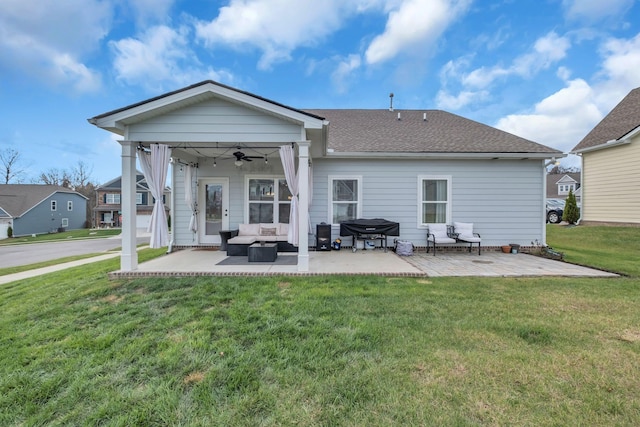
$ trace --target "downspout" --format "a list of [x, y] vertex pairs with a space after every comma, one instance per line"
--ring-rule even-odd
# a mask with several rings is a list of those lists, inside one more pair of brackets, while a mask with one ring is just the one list
[[542, 212], [541, 219], [542, 217], [542, 242], [543, 246], [547, 247], [546, 236], [547, 238], [546, 229], [546, 220], [547, 214], [546, 210], [547, 180], [547, 171], [546, 167], [550, 164], [543, 160], [542, 163], [543, 167], [542, 168], [542, 184], [543, 182], [542, 193], [543, 197]]
[[579, 154], [580, 160], [580, 172], [581, 170], [580, 179], [581, 203], [580, 214], [578, 219], [576, 223], [576, 225], [580, 225], [580, 223], [582, 219], [583, 211], [582, 207], [585, 205], [583, 204], [584, 198], [584, 189], [583, 185], [584, 175], [583, 158], [582, 154]]

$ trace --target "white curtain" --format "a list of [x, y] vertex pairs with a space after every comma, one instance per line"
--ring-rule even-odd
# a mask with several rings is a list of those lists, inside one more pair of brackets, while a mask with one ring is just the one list
[[[310, 160], [309, 164], [308, 175], [308, 208], [309, 206], [308, 212], [310, 211], [311, 203], [312, 205], [313, 185], [313, 175], [312, 164]], [[314, 230], [313, 230], [311, 222], [311, 218], [309, 214], [308, 215], [308, 228], [309, 226], [308, 232], [312, 235]]]
[[151, 144], [150, 149], [150, 153], [142, 153], [140, 160], [142, 170], [150, 190], [155, 200], [150, 223], [147, 231], [151, 233], [150, 240], [150, 248], [160, 248], [168, 245], [168, 227], [166, 214], [163, 202], [163, 196], [170, 157], [170, 150], [167, 145], [155, 144]]
[[193, 196], [193, 171], [194, 167], [191, 165], [187, 165], [185, 171], [184, 185], [185, 197], [185, 202], [191, 211], [191, 216], [189, 224], [189, 230], [193, 233], [197, 233], [198, 228], [197, 219], [197, 206]]
[[293, 149], [290, 145], [282, 145], [279, 152], [283, 167], [287, 184], [292, 197], [290, 207], [290, 211], [288, 233], [288, 242], [296, 246], [298, 245], [299, 239], [298, 222], [299, 224], [298, 211], [298, 177], [295, 168], [295, 161]]

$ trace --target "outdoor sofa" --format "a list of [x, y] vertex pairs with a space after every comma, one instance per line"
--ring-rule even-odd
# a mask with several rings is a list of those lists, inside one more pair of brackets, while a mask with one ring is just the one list
[[238, 235], [227, 240], [227, 256], [248, 256], [248, 247], [256, 242], [277, 243], [278, 247], [278, 252], [297, 252], [299, 248], [287, 242], [289, 224], [281, 223], [261, 223], [257, 224], [238, 224]]

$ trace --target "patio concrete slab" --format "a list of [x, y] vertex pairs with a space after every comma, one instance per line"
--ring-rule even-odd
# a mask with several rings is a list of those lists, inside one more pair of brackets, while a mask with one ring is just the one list
[[[435, 256], [421, 252], [407, 257], [401, 257], [391, 251], [385, 252], [381, 250], [361, 250], [354, 253], [348, 250], [309, 253], [309, 272], [299, 272], [296, 265], [279, 265], [275, 263], [248, 263], [241, 265], [217, 265], [226, 258], [226, 252], [217, 250], [184, 249], [141, 264], [135, 272], [115, 272], [111, 274], [112, 278], [156, 276], [249, 275], [323, 275], [328, 274], [351, 275], [375, 275], [425, 277], [452, 276], [568, 276], [591, 277], [616, 277], [616, 274], [526, 254], [506, 254], [499, 252], [485, 252], [481, 255], [457, 252], [439, 253]], [[279, 257], [297, 255], [290, 253], [280, 253]]]

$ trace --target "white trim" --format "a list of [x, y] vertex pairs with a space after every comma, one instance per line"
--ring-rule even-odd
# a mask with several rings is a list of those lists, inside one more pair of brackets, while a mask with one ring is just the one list
[[516, 159], [525, 160], [548, 159], [551, 157], [558, 158], [562, 158], [567, 156], [567, 154], [559, 153], [514, 153], [496, 152], [492, 153], [478, 152], [442, 152], [426, 153], [404, 152], [337, 152], [327, 149], [325, 156], [329, 158], [403, 158], [421, 159], [460, 160], [473, 159], [496, 160], [507, 159], [511, 160]]
[[69, 200], [67, 202], [67, 211], [73, 211], [73, 201]]
[[[291, 204], [286, 202], [282, 202], [278, 200], [279, 190], [277, 181], [282, 181], [286, 183], [286, 179], [284, 175], [245, 175], [244, 190], [243, 200], [244, 204], [244, 223], [248, 225], [250, 210], [249, 208], [250, 202], [267, 204], [270, 203], [274, 206], [273, 217], [273, 223], [279, 223], [279, 213], [278, 208], [281, 203]], [[273, 201], [249, 201], [249, 181], [253, 179], [259, 179], [272, 180], [274, 181], [273, 196]]]
[[53, 212], [57, 211], [57, 200], [51, 200], [50, 203], [50, 210]]
[[593, 146], [578, 150], [575, 150], [570, 153], [580, 155], [583, 153], [605, 149], [616, 146], [630, 144], [631, 142], [631, 135], [623, 139], [617, 140], [611, 140], [601, 144]]
[[196, 86], [154, 99], [143, 102], [105, 116], [88, 119], [89, 123], [118, 134], [128, 138], [126, 134], [128, 125], [139, 122], [171, 110], [197, 102], [213, 98], [218, 98], [270, 114], [292, 122], [301, 124], [308, 129], [322, 129], [326, 121], [278, 103], [211, 82], [205, 82]]
[[429, 223], [423, 223], [422, 207], [424, 202], [422, 198], [422, 186], [424, 180], [443, 180], [447, 181], [447, 194], [446, 217], [445, 224], [451, 224], [452, 220], [452, 207], [453, 203], [452, 196], [452, 175], [417, 175], [417, 219], [418, 229], [426, 229]]
[[363, 175], [328, 175], [328, 213], [327, 222], [335, 226], [340, 225], [333, 222], [334, 213], [333, 210], [333, 181], [338, 180], [357, 180], [357, 200], [356, 219], [362, 217], [363, 191]]
[[204, 200], [206, 197], [205, 189], [206, 185], [222, 185], [222, 204], [221, 208], [223, 212], [223, 217], [221, 220], [221, 230], [229, 230], [229, 186], [230, 181], [228, 177], [207, 177], [197, 179], [197, 205], [199, 210], [198, 221], [198, 244], [221, 244], [220, 235], [206, 235], [206, 200]]

